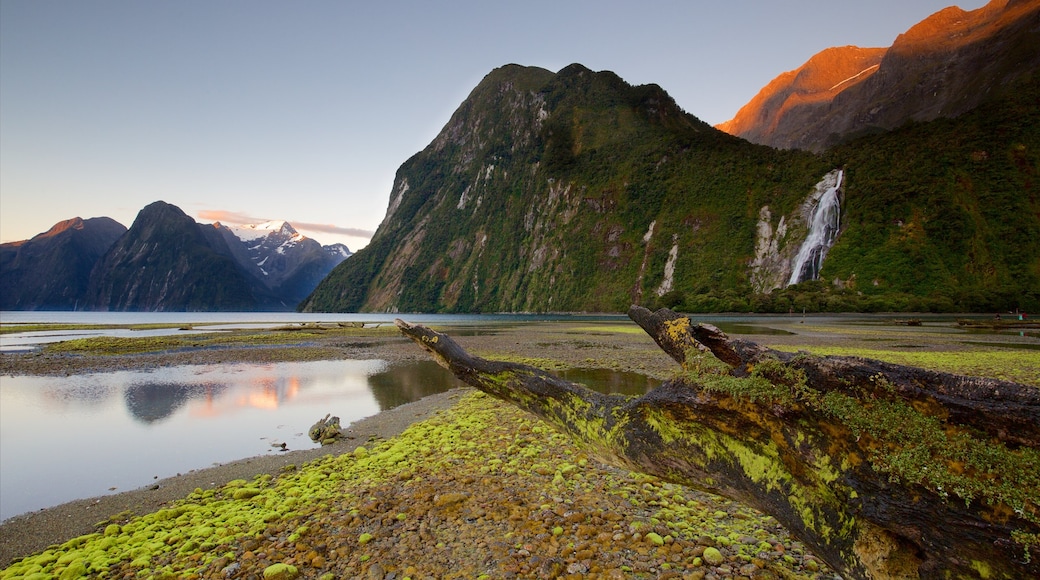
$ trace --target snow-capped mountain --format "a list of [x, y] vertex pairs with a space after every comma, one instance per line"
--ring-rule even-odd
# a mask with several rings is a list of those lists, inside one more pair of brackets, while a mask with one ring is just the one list
[[323, 246], [318, 242], [301, 234], [286, 221], [269, 221], [257, 224], [226, 226], [218, 222], [213, 224], [223, 235], [240, 267], [255, 278], [282, 303], [290, 307], [303, 300], [320, 281], [337, 265], [353, 253], [343, 244]]

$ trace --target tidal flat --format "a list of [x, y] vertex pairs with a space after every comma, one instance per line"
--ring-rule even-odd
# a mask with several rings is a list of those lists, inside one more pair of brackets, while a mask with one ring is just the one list
[[[344, 441], [322, 449], [237, 462], [98, 501], [75, 502], [5, 522], [0, 528], [0, 577], [208, 577], [447, 578], [559, 576], [617, 578], [830, 577], [834, 575], [769, 517], [735, 503], [600, 463], [559, 433], [526, 414], [470, 390], [460, 390], [374, 417]], [[249, 361], [343, 359], [424, 360], [425, 354], [390, 328], [314, 327], [224, 334], [218, 344], [178, 335], [176, 342], [149, 338], [147, 344], [82, 343], [0, 356], [1, 374], [63, 374], [170, 365]], [[784, 331], [740, 336], [778, 349], [826, 352], [830, 348], [906, 364], [908, 352], [923, 366], [967, 374], [984, 373], [1039, 386], [1040, 352], [1019, 346], [1038, 343], [1037, 337], [987, 335], [982, 346], [978, 337], [938, 320], [912, 330], [876, 320], [866, 325], [793, 318], [770, 322], [769, 329]], [[471, 328], [442, 328], [475, 354], [553, 369], [608, 368], [668, 379], [677, 367], [648, 337], [615, 322], [598, 325], [553, 322]], [[985, 363], [953, 367], [967, 359]]]

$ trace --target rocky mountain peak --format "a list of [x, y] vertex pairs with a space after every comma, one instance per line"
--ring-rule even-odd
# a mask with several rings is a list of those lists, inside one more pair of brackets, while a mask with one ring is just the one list
[[718, 129], [755, 142], [766, 140], [776, 131], [781, 118], [793, 111], [810, 104], [829, 103], [837, 94], [870, 78], [878, 69], [888, 48], [866, 48], [850, 46], [826, 48], [798, 68], [779, 75], [764, 88], [730, 120], [718, 125]]
[[796, 70], [782, 74], [767, 85], [729, 121], [719, 124], [718, 128], [756, 143], [787, 149], [792, 148], [821, 151], [851, 136], [894, 129], [910, 121], [926, 121], [942, 117], [953, 117], [972, 109], [1040, 67], [1040, 52], [1035, 41], [1040, 35], [1040, 2], [1024, 0], [994, 0], [980, 9], [966, 11], [954, 6], [935, 13], [898, 36], [890, 48], [858, 49], [851, 47], [824, 50]]

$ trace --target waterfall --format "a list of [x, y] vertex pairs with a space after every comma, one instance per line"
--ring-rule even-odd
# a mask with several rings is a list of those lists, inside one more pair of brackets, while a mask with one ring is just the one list
[[808, 235], [802, 244], [794, 261], [791, 276], [787, 285], [791, 285], [808, 280], [818, 279], [824, 258], [837, 237], [840, 225], [840, 202], [839, 193], [843, 178], [843, 171], [838, 169], [835, 183], [820, 196], [812, 215]]

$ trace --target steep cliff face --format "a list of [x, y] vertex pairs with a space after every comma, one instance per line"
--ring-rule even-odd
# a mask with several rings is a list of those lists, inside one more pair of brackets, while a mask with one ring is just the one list
[[155, 202], [141, 210], [130, 229], [109, 250], [96, 266], [91, 276], [87, 302], [95, 310], [136, 311], [250, 310], [259, 306], [247, 279], [237, 267], [225, 242], [212, 228], [201, 226], [175, 206], [162, 202]]
[[[682, 111], [659, 86], [630, 86], [615, 75], [572, 65], [556, 73], [513, 65], [492, 71], [474, 90], [431, 145], [404, 163], [397, 174], [384, 220], [369, 245], [331, 272], [300, 307], [304, 311], [490, 312], [559, 311], [624, 311], [632, 303], [700, 311], [740, 310], [1003, 309], [1040, 303], [1040, 239], [1038, 159], [1040, 76], [1026, 76], [959, 118], [921, 123], [847, 142], [823, 155], [758, 146], [718, 131]], [[792, 277], [795, 259], [827, 194], [840, 208], [818, 236], [832, 247], [811, 254], [811, 276]], [[788, 289], [790, 281], [820, 279]], [[805, 298], [807, 292], [822, 292], [820, 300]]]
[[734, 139], [682, 111], [665, 91], [655, 85], [632, 87], [613, 74], [570, 65], [557, 73], [512, 65], [491, 72], [471, 94], [432, 143], [398, 169], [386, 216], [369, 245], [331, 273], [300, 308], [308, 310], [447, 311], [618, 311], [631, 303], [659, 298], [680, 287], [729, 288], [747, 284], [746, 263], [752, 256], [757, 209], [768, 202], [789, 210], [827, 170], [820, 160], [806, 154], [780, 152]]
[[[730, 120], [717, 127], [757, 143], [778, 147], [821, 151], [852, 136], [896, 128], [910, 121], [927, 121], [942, 117], [955, 117], [974, 108], [1040, 66], [1040, 3], [1033, 0], [994, 0], [986, 6], [968, 13], [954, 6], [936, 13], [899, 36], [890, 48], [860, 49], [853, 47], [825, 50], [795, 71], [785, 73], [769, 84]], [[826, 78], [825, 82], [808, 82], [807, 76]]]
[[764, 88], [730, 120], [718, 125], [718, 129], [753, 142], [781, 146], [774, 143], [776, 139], [812, 125], [814, 118], [831, 103], [838, 94], [865, 81], [877, 72], [888, 48], [864, 48], [853, 46], [826, 48], [797, 69], [779, 75]]
[[28, 240], [0, 245], [0, 310], [73, 310], [84, 306], [90, 273], [99, 259], [126, 230], [125, 226], [107, 217], [84, 219], [78, 217], [60, 222], [47, 231]]

